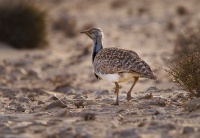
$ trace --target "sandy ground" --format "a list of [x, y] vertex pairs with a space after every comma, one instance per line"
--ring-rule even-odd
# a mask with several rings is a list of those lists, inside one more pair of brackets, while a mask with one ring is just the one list
[[[16, 50], [4, 44], [0, 44], [0, 133], [0, 137], [13, 138], [26, 138], [45, 137], [50, 138], [59, 137], [63, 138], [67, 137], [86, 138], [95, 137], [119, 138], [123, 137], [144, 138], [194, 137], [198, 138], [200, 135], [200, 112], [199, 108], [200, 99], [189, 99], [186, 91], [182, 90], [174, 85], [171, 77], [164, 71], [158, 68], [168, 66], [166, 60], [172, 56], [178, 33], [184, 32], [184, 28], [196, 27], [200, 17], [200, 2], [197, 0], [186, 1], [160, 0], [145, 0], [137, 1], [125, 0], [122, 2], [119, 0], [111, 0], [107, 1], [99, 0], [86, 0], [82, 1], [78, 0], [71, 1], [67, 0], [54, 0], [44, 1], [38, 0], [36, 3], [48, 12], [48, 33], [49, 47], [45, 49], [31, 50]], [[132, 82], [120, 84], [123, 86], [120, 90], [120, 106], [115, 106], [111, 104], [115, 102], [114, 84], [97, 80], [93, 74], [93, 70], [91, 61], [92, 41], [83, 35], [79, 34], [79, 32], [92, 26], [100, 27], [104, 32], [104, 47], [116, 47], [134, 50], [150, 65], [158, 78], [156, 81], [145, 79], [140, 79], [132, 93], [133, 98], [130, 102], [126, 102], [126, 94]], [[59, 31], [52, 27], [57, 20], [63, 20], [67, 19], [74, 22], [65, 30]], [[73, 32], [73, 36], [63, 34], [70, 31]], [[183, 12], [177, 11], [181, 7], [185, 7]]]

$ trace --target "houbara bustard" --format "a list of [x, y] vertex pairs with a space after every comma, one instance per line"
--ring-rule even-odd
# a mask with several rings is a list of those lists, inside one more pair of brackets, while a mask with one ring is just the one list
[[130, 89], [127, 94], [127, 100], [128, 102], [131, 98], [131, 92], [133, 88], [137, 82], [140, 77], [142, 77], [152, 79], [156, 79], [156, 77], [147, 63], [139, 57], [137, 53], [131, 50], [128, 50], [116, 48], [103, 48], [102, 41], [103, 33], [101, 29], [99, 28], [90, 28], [90, 29], [80, 32], [84, 34], [85, 34], [90, 38], [92, 39], [94, 43], [92, 57], [92, 61], [94, 69], [94, 73], [97, 78], [100, 79], [106, 80], [112, 82], [114, 82], [116, 86], [115, 88], [115, 92], [117, 95], [116, 101], [113, 105], [119, 105], [118, 95], [119, 91], [119, 84], [117, 83], [124, 82], [125, 82], [134, 78], [134, 81]]

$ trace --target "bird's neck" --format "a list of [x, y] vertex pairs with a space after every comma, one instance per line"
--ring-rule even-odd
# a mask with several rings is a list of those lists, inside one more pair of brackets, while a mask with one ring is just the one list
[[102, 41], [102, 36], [99, 36], [97, 39], [93, 40], [94, 44], [92, 56], [92, 62], [93, 62], [96, 55], [102, 48], [103, 50]]

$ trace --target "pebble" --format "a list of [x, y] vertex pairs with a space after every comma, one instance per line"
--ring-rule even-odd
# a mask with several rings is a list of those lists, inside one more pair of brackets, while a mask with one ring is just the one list
[[68, 109], [61, 109], [55, 113], [54, 116], [58, 117], [62, 117], [66, 115], [68, 111], [66, 110]]
[[145, 91], [148, 92], [160, 92], [160, 90], [156, 87], [150, 87]]
[[16, 109], [17, 111], [21, 112], [25, 112], [25, 108], [24, 108], [20, 105], [18, 105]]
[[112, 132], [112, 136], [110, 137], [121, 138], [130, 138], [128, 137], [132, 138], [130, 137], [135, 138], [140, 138], [140, 137], [136, 132], [134, 128], [129, 128], [127, 129], [119, 130]]
[[96, 90], [94, 94], [97, 96], [102, 95], [108, 95], [109, 93], [109, 91], [107, 90], [101, 90], [103, 91], [99, 90], [97, 92]]
[[51, 109], [57, 107], [66, 108], [68, 106], [66, 104], [59, 100], [58, 100], [56, 101], [55, 101], [49, 104], [45, 107], [45, 110]]
[[83, 94], [78, 94], [74, 96], [73, 99], [83, 100], [85, 98], [81, 95]]
[[19, 101], [22, 102], [27, 102], [25, 103], [29, 102], [29, 98], [28, 98], [21, 96], [20, 98], [19, 96]]
[[55, 100], [53, 101], [58, 100], [60, 99], [55, 95], [57, 94], [52, 94], [49, 99], [50, 100]]
[[126, 111], [126, 110], [122, 108], [122, 109], [117, 110], [116, 113], [120, 113]]
[[179, 98], [185, 98], [185, 97], [184, 93], [178, 93], [177, 96]]
[[167, 106], [166, 105], [165, 100], [161, 98], [155, 98], [148, 104], [151, 105], [157, 105], [163, 107]]
[[68, 95], [76, 95], [76, 90], [72, 89], [71, 89], [65, 93]]
[[189, 112], [194, 111], [200, 108], [200, 98], [196, 98], [194, 99], [193, 99], [189, 101], [185, 104], [185, 109], [191, 111]]
[[40, 100], [39, 100], [37, 104], [39, 105], [44, 104], [44, 102]]
[[186, 134], [193, 133], [195, 131], [193, 127], [191, 127], [187, 126], [183, 128], [183, 132], [181, 133]]
[[127, 115], [138, 115], [138, 112], [134, 111], [130, 112], [128, 112]]

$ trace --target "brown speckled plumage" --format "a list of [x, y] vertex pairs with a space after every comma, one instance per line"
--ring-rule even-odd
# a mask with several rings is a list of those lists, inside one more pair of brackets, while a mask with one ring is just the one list
[[115, 83], [116, 87], [115, 86], [115, 91], [117, 95], [115, 105], [119, 105], [118, 95], [119, 89], [119, 85], [118, 83], [127, 81], [131, 79], [135, 79], [130, 89], [127, 94], [127, 100], [128, 102], [131, 98], [131, 92], [133, 88], [137, 82], [140, 77], [143, 77], [151, 79], [156, 79], [156, 77], [151, 70], [150, 66], [143, 60], [140, 58], [136, 52], [129, 50], [114, 48], [104, 48], [103, 50], [102, 39], [103, 33], [101, 29], [97, 28], [91, 28], [87, 30], [80, 33], [83, 33], [87, 35], [87, 36], [93, 40], [94, 44], [92, 56], [92, 61], [94, 69], [94, 73], [97, 78], [99, 78], [107, 80]]
[[141, 59], [136, 52], [129, 50], [114, 48], [104, 48], [98, 52], [94, 60], [93, 64], [95, 72], [99, 72], [103, 74], [125, 73], [132, 73], [137, 74], [141, 77], [149, 78], [151, 79], [155, 79], [155, 77], [151, 70], [151, 69], [148, 64], [145, 63], [144, 60]]

